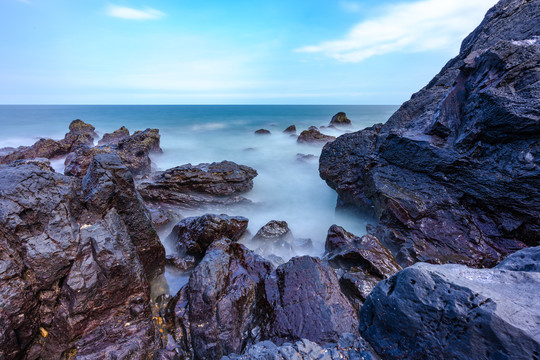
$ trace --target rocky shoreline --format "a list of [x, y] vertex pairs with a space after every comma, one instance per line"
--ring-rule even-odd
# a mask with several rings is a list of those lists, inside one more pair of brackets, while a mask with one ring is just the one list
[[[153, 171], [149, 155], [161, 152], [159, 129], [131, 132], [124, 127], [97, 140], [94, 126], [76, 119], [62, 140], [41, 139], [31, 146], [0, 150], [0, 359], [375, 359], [540, 359], [540, 181], [540, 27], [540, 1], [501, 0], [463, 43], [461, 52], [423, 89], [402, 106], [387, 122], [336, 138], [323, 134], [314, 126], [298, 135], [297, 142], [325, 143], [320, 159], [320, 175], [339, 195], [338, 203], [375, 216], [379, 222], [360, 237], [335, 224], [328, 229], [323, 257], [303, 256], [285, 261], [281, 255], [312, 248], [311, 239], [295, 238], [287, 223], [274, 218], [253, 235], [247, 231], [249, 217], [212, 214], [182, 218], [182, 209], [233, 206], [250, 202], [242, 195], [253, 188], [257, 170], [231, 161], [183, 165], [159, 172]], [[174, 294], [158, 286], [166, 266], [189, 276], [187, 284]], [[48, 160], [65, 156], [65, 174], [56, 173]], [[342, 111], [332, 118], [330, 126], [348, 126], [350, 121]], [[167, 254], [156, 229], [164, 232], [173, 252]], [[296, 137], [296, 127], [292, 124], [284, 132]], [[256, 134], [274, 136], [263, 128]]]

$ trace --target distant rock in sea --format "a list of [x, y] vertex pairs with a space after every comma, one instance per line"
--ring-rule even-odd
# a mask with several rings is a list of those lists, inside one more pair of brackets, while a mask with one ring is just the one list
[[351, 120], [347, 118], [347, 117], [345, 112], [339, 112], [333, 116], [330, 122], [330, 125], [351, 125]]
[[259, 129], [255, 131], [255, 134], [260, 135], [269, 135], [272, 133], [269, 130], [265, 129]]

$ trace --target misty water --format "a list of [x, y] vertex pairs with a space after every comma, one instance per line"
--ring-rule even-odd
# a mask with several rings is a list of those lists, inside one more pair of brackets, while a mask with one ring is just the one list
[[[41, 137], [62, 138], [67, 131], [69, 123], [74, 119], [79, 118], [95, 126], [99, 136], [125, 125], [131, 132], [148, 128], [156, 128], [160, 130], [163, 154], [152, 156], [154, 170], [162, 170], [188, 163], [195, 164], [228, 160], [252, 167], [258, 171], [253, 190], [243, 195], [254, 203], [249, 206], [235, 206], [224, 209], [212, 208], [212, 212], [243, 216], [249, 219], [248, 230], [252, 237], [269, 220], [283, 220], [287, 222], [295, 238], [311, 238], [314, 248], [297, 253], [278, 253], [285, 261], [294, 256], [307, 254], [315, 256], [323, 256], [325, 239], [329, 226], [336, 224], [357, 235], [365, 234], [365, 225], [372, 220], [350, 213], [335, 211], [337, 195], [318, 175], [318, 159], [323, 145], [297, 144], [296, 137], [281, 132], [290, 125], [296, 125], [297, 134], [311, 126], [328, 126], [332, 115], [340, 111], [345, 111], [353, 126], [340, 129], [321, 129], [324, 134], [338, 136], [348, 131], [355, 131], [387, 120], [397, 106], [227, 106], [0, 106], [0, 122], [4, 130], [0, 135], [0, 148], [32, 144]], [[172, 294], [188, 279], [185, 275], [176, 274], [168, 270], [166, 274]], [[180, 211], [183, 217], [200, 215], [209, 211], [201, 209]], [[168, 253], [173, 253], [174, 246], [165, 241], [168, 231], [161, 231], [160, 236]], [[63, 172], [63, 159], [51, 161], [56, 171]], [[271, 130], [271, 135], [255, 135], [254, 131], [261, 128]], [[310, 159], [301, 161], [298, 154], [313, 155]], [[240, 241], [251, 247], [249, 234]]]

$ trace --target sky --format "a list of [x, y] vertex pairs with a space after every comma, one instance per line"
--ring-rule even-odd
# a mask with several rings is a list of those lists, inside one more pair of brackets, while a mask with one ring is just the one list
[[461, 42], [482, 20], [487, 10], [495, 4], [495, 0], [252, 0], [110, 0], [0, 0], [0, 104], [360, 104], [400, 104], [429, 82], [450, 58], [458, 54]]

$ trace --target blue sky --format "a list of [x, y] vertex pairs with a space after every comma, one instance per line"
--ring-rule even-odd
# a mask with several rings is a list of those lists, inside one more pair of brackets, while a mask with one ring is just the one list
[[198, 0], [123, 0], [111, 1], [91, 0], [0, 0], [0, 104], [400, 104], [425, 85], [458, 50], [462, 39], [478, 25], [495, 0], [423, 0], [419, 1], [313, 0]]

